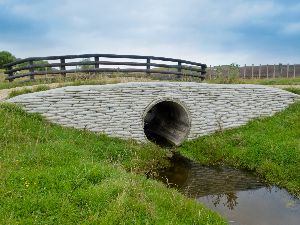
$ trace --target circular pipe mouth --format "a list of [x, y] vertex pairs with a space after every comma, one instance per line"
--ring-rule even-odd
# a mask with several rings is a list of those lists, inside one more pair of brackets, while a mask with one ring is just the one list
[[151, 106], [146, 113], [144, 117], [144, 132], [148, 140], [162, 146], [167, 146], [172, 145], [179, 146], [186, 138], [190, 130], [190, 122], [189, 115], [186, 109], [179, 103], [169, 100], [161, 101]]

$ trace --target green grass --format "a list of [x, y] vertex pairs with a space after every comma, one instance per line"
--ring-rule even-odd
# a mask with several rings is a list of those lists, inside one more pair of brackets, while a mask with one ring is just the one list
[[0, 69], [0, 85], [0, 89], [3, 89], [1, 87], [3, 84], [4, 82], [5, 84], [5, 77], [4, 70], [2, 69]]
[[17, 90], [14, 90], [10, 92], [8, 97], [10, 98], [20, 95], [30, 93], [36, 92], [45, 91], [50, 89], [51, 88], [45, 85], [39, 85], [32, 88], [25, 88]]
[[49, 123], [36, 114], [28, 114], [16, 106], [8, 104], [0, 104], [0, 224], [224, 224], [223, 219], [193, 200], [186, 198], [175, 190], [169, 189], [163, 184], [145, 177], [143, 173], [167, 164], [166, 157], [171, 154], [168, 150], [159, 148], [153, 144], [139, 144], [133, 141], [126, 141], [92, 133], [63, 127]]
[[284, 90], [294, 93], [300, 95], [300, 88], [290, 87], [292, 88], [285, 88]]
[[228, 78], [224, 77], [225, 78], [221, 78], [210, 80], [205, 80], [205, 82], [210, 83], [219, 83], [223, 84], [227, 83], [234, 84], [252, 84], [271, 85], [300, 85], [300, 77], [294, 78], [278, 78], [272, 79], [274, 78], [266, 79], [241, 79], [232, 77]]
[[252, 121], [246, 125], [235, 129], [228, 130], [211, 135], [202, 137], [196, 140], [186, 142], [179, 149], [180, 153], [203, 164], [210, 165], [216, 165], [223, 164], [233, 166], [239, 168], [245, 168], [254, 171], [270, 183], [283, 187], [300, 197], [300, 103], [299, 101], [288, 107], [285, 111], [278, 113], [272, 117], [257, 119]]
[[4, 69], [0, 69], [0, 81], [3, 82], [5, 78]]
[[300, 77], [296, 77], [298, 78], [285, 78], [269, 79], [264, 79], [260, 81], [258, 79], [258, 83], [264, 85], [300, 85]]

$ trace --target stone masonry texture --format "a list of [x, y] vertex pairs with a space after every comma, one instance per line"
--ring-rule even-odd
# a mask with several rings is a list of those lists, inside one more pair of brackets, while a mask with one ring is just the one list
[[54, 89], [46, 91], [21, 95], [7, 100], [7, 102], [16, 103], [23, 106], [26, 111], [40, 113], [50, 121], [64, 126], [104, 133], [112, 136], [129, 139], [134, 139], [143, 142], [147, 140], [144, 131], [144, 117], [148, 108], [156, 102], [167, 101], [173, 101], [182, 105], [186, 110], [190, 118], [190, 128], [187, 139], [192, 139], [215, 132], [221, 129], [226, 129], [240, 126], [245, 124], [251, 119], [263, 116], [270, 116], [284, 109], [289, 105], [296, 101], [300, 96], [283, 90], [259, 85], [213, 84], [186, 82], [134, 82], [118, 84], [73, 86]]

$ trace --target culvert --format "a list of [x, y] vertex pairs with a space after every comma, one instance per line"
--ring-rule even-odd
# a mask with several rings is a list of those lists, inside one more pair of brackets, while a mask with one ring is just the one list
[[178, 146], [186, 139], [190, 130], [190, 121], [189, 114], [185, 107], [180, 103], [168, 100], [160, 101], [149, 106], [144, 116], [144, 132], [148, 140], [160, 145], [168, 145], [170, 144]]
[[[135, 82], [130, 83], [98, 85], [71, 86], [17, 96], [6, 101], [19, 104], [29, 112], [40, 113], [50, 121], [64, 126], [87, 130], [125, 139], [131, 139], [141, 142], [146, 142], [150, 139], [162, 137], [170, 142], [178, 145], [186, 139], [191, 140], [217, 131], [240, 126], [257, 117], [272, 115], [282, 110], [297, 100], [300, 96], [286, 91], [261, 85], [229, 84], [211, 84], [187, 82]], [[150, 110], [155, 113], [151, 116]]]

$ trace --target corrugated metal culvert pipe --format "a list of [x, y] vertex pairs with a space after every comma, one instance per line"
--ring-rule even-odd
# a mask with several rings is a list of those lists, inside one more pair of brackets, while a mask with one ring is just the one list
[[186, 138], [189, 132], [190, 128], [190, 119], [189, 114], [186, 108], [180, 103], [169, 100], [160, 101], [149, 106], [144, 117], [144, 131], [147, 138], [151, 141], [156, 143], [160, 145], [172, 144], [177, 146], [181, 144]]

